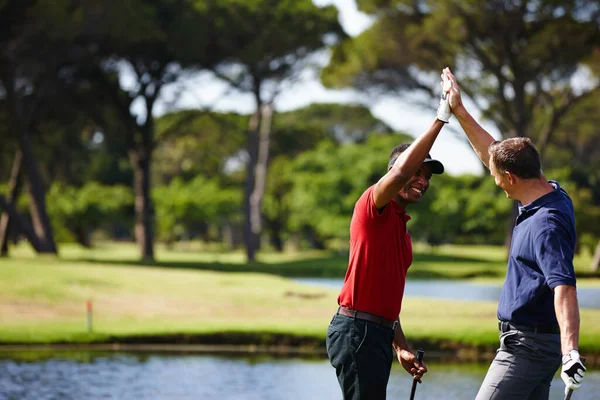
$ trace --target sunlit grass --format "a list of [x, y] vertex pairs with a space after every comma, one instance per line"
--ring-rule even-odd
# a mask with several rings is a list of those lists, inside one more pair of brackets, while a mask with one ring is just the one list
[[[134, 336], [195, 335], [234, 332], [303, 335], [323, 339], [328, 324], [336, 308], [337, 290], [308, 287], [281, 276], [250, 272], [226, 272], [92, 261], [77, 261], [77, 256], [63, 259], [25, 256], [0, 260], [0, 341], [16, 343], [83, 342], [113, 340]], [[496, 302], [472, 302], [417, 298], [406, 298], [403, 303], [402, 324], [410, 340], [425, 340], [459, 342], [474, 345], [494, 346], [497, 342]], [[582, 321], [581, 348], [586, 351], [600, 351], [600, 310], [581, 310]], [[93, 303], [93, 331], [88, 334], [86, 326], [86, 302], [89, 298]], [[114, 252], [132, 251], [124, 246]], [[460, 265], [449, 267], [445, 268], [467, 268]]]

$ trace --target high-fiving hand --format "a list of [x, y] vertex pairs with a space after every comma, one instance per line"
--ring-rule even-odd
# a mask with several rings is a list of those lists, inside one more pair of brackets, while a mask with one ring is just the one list
[[442, 76], [442, 93], [439, 104], [437, 112], [437, 118], [444, 123], [448, 123], [450, 118], [452, 114], [450, 108], [449, 101], [449, 97], [448, 93], [449, 93], [451, 87], [451, 83], [443, 73]]
[[443, 69], [441, 76], [442, 82], [440, 83], [444, 92], [447, 93], [448, 102], [451, 112], [454, 113], [462, 106], [462, 102], [460, 90], [455, 78], [450, 69], [447, 67]]

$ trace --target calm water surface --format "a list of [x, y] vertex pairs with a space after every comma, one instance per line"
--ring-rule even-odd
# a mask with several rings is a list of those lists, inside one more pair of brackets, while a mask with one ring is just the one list
[[[440, 280], [410, 280], [406, 282], [405, 292], [405, 296], [414, 297], [423, 297], [478, 301], [492, 301], [497, 302], [500, 297], [501, 287], [497, 285], [456, 281]], [[579, 304], [581, 308], [585, 308], [600, 309], [600, 288], [577, 288]], [[312, 285], [340, 289], [343, 283], [343, 279], [329, 278], [299, 278], [295, 281], [302, 283]]]
[[[184, 356], [113, 354], [101, 356], [85, 354], [74, 360], [58, 356], [40, 361], [21, 361], [0, 357], [0, 400], [44, 400], [143, 399], [164, 400], [233, 399], [263, 400], [298, 399], [342, 399], [334, 372], [327, 360], [225, 358], [201, 355]], [[464, 399], [473, 399], [485, 374], [487, 365], [445, 365], [430, 363], [427, 379], [418, 387], [415, 399], [419, 400]], [[396, 364], [392, 371], [388, 391], [388, 399], [403, 399], [409, 397], [411, 382], [410, 377]], [[586, 375], [584, 387], [573, 396], [573, 400], [600, 399], [600, 372], [591, 372]], [[563, 383], [556, 377], [553, 383], [551, 399], [563, 399]]]

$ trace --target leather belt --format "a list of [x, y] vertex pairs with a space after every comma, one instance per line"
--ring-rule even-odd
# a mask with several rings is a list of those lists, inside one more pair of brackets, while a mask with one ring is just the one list
[[393, 321], [384, 318], [367, 312], [363, 312], [340, 306], [338, 310], [338, 314], [363, 320], [370, 321], [391, 329], [395, 329], [398, 322], [397, 320]]
[[499, 330], [502, 332], [506, 332], [510, 330], [515, 330], [539, 333], [560, 334], [560, 329], [558, 325], [548, 325], [534, 326], [515, 324], [511, 323], [507, 321], [499, 321], [498, 324]]

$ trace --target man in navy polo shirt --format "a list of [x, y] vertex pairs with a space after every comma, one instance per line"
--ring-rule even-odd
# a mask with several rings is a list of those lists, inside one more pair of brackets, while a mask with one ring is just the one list
[[562, 360], [561, 377], [565, 383], [565, 392], [580, 388], [585, 371], [578, 352], [579, 328], [579, 313], [573, 264], [576, 236], [573, 205], [568, 195], [557, 182], [547, 180], [542, 173], [539, 153], [529, 139], [520, 137], [496, 141], [473, 119], [462, 104], [459, 88], [450, 70], [445, 68], [441, 79], [450, 81], [449, 100], [451, 109], [464, 130], [473, 148], [483, 163], [489, 168], [497, 186], [503, 189], [508, 197], [519, 201], [521, 205], [512, 236], [506, 279], [503, 286], [497, 312], [500, 331], [500, 346], [475, 400], [528, 399], [548, 399], [551, 381]]

